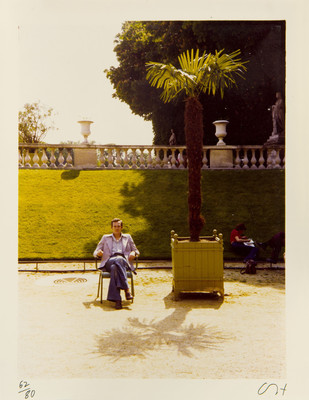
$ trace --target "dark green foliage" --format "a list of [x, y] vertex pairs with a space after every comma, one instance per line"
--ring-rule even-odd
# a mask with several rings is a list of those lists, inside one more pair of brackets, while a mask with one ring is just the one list
[[133, 113], [143, 116], [146, 120], [152, 120], [155, 135], [153, 144], [167, 144], [171, 128], [176, 132], [178, 144], [185, 144], [184, 129], [184, 105], [182, 99], [167, 105], [159, 100], [160, 92], [148, 86], [145, 80], [146, 73], [145, 62], [154, 61], [169, 63], [178, 66], [178, 55], [188, 49], [198, 49], [213, 53], [215, 49], [224, 49], [228, 54], [240, 48], [242, 60], [248, 60], [246, 80], [238, 80], [238, 90], [226, 91], [223, 102], [220, 97], [201, 96], [200, 100], [204, 109], [204, 145], [216, 144], [215, 129], [212, 122], [218, 119], [229, 119], [227, 144], [264, 144], [272, 132], [272, 123], [270, 106], [275, 103], [275, 93], [279, 91], [285, 98], [285, 21], [142, 21], [125, 23], [121, 32], [118, 36], [115, 51], [120, 64], [118, 68], [112, 67], [106, 72], [115, 90], [115, 96], [129, 105]]
[[[156, 259], [170, 258], [170, 232], [173, 228], [180, 236], [189, 236], [187, 196], [187, 171], [169, 170], [99, 171], [62, 171], [20, 170], [19, 175], [19, 258], [90, 258], [103, 233], [110, 233], [110, 222], [113, 217], [121, 217], [124, 221], [124, 230], [131, 233], [140, 251], [142, 259]], [[202, 207], [202, 213], [207, 221], [200, 235], [210, 235], [214, 228], [223, 233], [225, 245], [224, 258], [236, 258], [229, 248], [229, 234], [236, 224], [243, 222], [247, 225], [247, 234], [259, 241], [268, 239], [274, 234], [285, 229], [285, 178], [284, 171], [276, 170], [253, 171], [247, 170], [207, 170], [202, 172], [202, 197], [208, 199]], [[266, 253], [261, 252], [261, 257], [266, 257]]]

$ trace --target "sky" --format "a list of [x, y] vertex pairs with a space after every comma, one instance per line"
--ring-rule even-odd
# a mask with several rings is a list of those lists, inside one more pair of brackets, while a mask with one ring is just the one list
[[77, 121], [87, 119], [94, 121], [91, 125], [91, 134], [88, 139], [98, 144], [152, 144], [153, 134], [151, 122], [133, 114], [127, 104], [112, 97], [114, 90], [110, 82], [105, 75], [104, 70], [118, 64], [113, 48], [116, 35], [121, 32], [121, 28], [124, 21], [120, 16], [114, 16], [107, 18], [103, 7], [100, 8], [102, 16], [99, 21], [87, 18], [81, 18], [82, 8], [78, 19], [69, 19], [64, 21], [52, 19], [45, 23], [29, 21], [24, 15], [18, 28], [19, 82], [19, 110], [23, 109], [25, 103], [31, 103], [39, 101], [46, 106], [53, 108], [55, 114], [54, 123], [56, 129], [49, 132], [44, 140], [48, 143], [57, 143], [68, 140], [77, 141], [83, 141], [80, 126]]

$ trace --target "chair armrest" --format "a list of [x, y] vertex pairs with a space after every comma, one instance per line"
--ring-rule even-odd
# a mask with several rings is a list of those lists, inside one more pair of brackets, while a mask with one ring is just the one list
[[94, 256], [95, 263], [96, 267], [97, 270], [98, 268], [98, 262], [100, 262], [100, 257], [96, 256]]

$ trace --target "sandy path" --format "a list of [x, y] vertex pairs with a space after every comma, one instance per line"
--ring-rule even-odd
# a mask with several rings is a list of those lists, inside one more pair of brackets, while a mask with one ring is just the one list
[[[136, 297], [133, 304], [125, 301], [123, 310], [114, 310], [113, 304], [104, 300], [102, 305], [95, 299], [96, 295], [98, 276], [96, 272], [60, 274], [19, 273], [19, 356], [18, 369], [20, 375], [37, 378], [175, 378], [238, 379], [271, 377], [285, 378], [285, 270], [259, 270], [257, 275], [241, 275], [238, 270], [225, 270], [225, 297], [223, 303], [208, 295], [186, 295], [179, 301], [174, 301], [171, 291], [171, 270], [140, 270], [135, 280]], [[55, 283], [55, 280], [69, 277], [84, 278], [86, 282]]]

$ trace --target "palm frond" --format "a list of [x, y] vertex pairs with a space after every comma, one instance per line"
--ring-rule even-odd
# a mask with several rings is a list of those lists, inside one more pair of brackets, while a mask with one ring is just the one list
[[181, 91], [185, 90], [186, 92], [192, 90], [191, 88], [195, 87], [194, 77], [193, 77], [185, 71], [176, 68], [170, 64], [165, 64], [153, 62], [150, 62], [146, 64], [147, 71], [146, 78], [152, 86], [159, 88], [163, 88], [163, 93], [162, 91], [161, 97], [165, 103], [176, 97]]
[[224, 49], [217, 51], [213, 54], [204, 52], [201, 57], [198, 48], [195, 52], [191, 48], [191, 52], [188, 50], [177, 57], [181, 68], [177, 69], [173, 65], [154, 62], [150, 62], [146, 64], [147, 72], [146, 78], [152, 86], [163, 89], [161, 97], [165, 103], [179, 95], [183, 90], [189, 96], [197, 96], [201, 92], [215, 95], [218, 90], [223, 98], [224, 89], [236, 86], [235, 76], [243, 78], [243, 74], [247, 69], [245, 63], [241, 61], [240, 57], [241, 51], [237, 50], [229, 54], [225, 53]]

